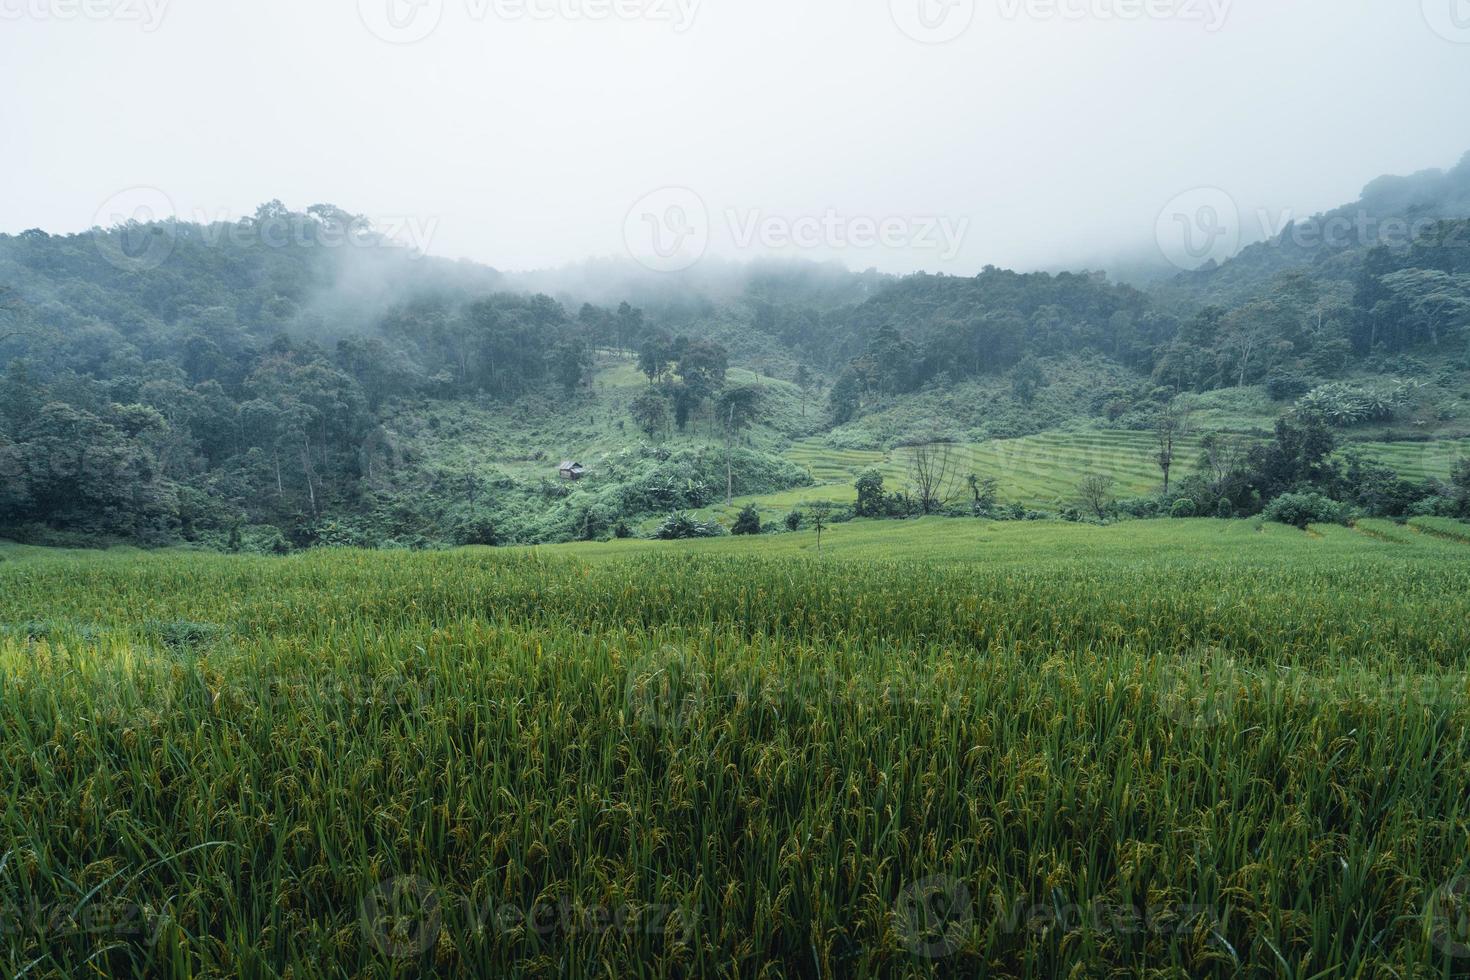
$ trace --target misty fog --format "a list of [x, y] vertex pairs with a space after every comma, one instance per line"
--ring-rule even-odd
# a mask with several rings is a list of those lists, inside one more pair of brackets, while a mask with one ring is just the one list
[[776, 0], [377, 0], [321, 5], [269, 0], [246, 5], [160, 0], [0, 0], [0, 76], [16, 94], [0, 110], [7, 146], [0, 230], [78, 231], [132, 217], [236, 220], [272, 198], [298, 209], [323, 200], [394, 226], [407, 245], [512, 271], [639, 258], [652, 272], [780, 255], [900, 274], [921, 269], [971, 276], [987, 263], [1024, 269], [1101, 268], [1143, 277], [1171, 268], [1156, 239], [1172, 203], [1206, 188], [1233, 211], [1239, 245], [1262, 237], [1276, 222], [1349, 202], [1376, 175], [1452, 166], [1470, 146], [1462, 103], [1470, 85], [1470, 34], [1449, 0], [1376, 3], [1329, 0], [949, 0], [783, 3]]

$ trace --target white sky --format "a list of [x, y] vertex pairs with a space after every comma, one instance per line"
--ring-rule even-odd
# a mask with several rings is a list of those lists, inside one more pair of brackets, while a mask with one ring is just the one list
[[[1247, 217], [1260, 208], [1305, 214], [1348, 201], [1374, 175], [1453, 165], [1470, 147], [1470, 0], [293, 0], [0, 0], [1, 231], [86, 229], [143, 185], [185, 217], [235, 217], [274, 197], [297, 209], [319, 201], [400, 223], [433, 254], [477, 259], [513, 271], [647, 249], [636, 239], [661, 223], [689, 229], [704, 254], [752, 258], [771, 251], [899, 272], [922, 268], [969, 275], [985, 264], [1046, 267], [1153, 244], [1160, 214], [1179, 193], [1220, 187]], [[391, 3], [411, 33], [439, 24], [417, 43], [386, 44], [366, 24], [385, 30]], [[937, 31], [960, 34], [945, 44], [920, 43], [926, 13]], [[748, 245], [740, 240], [758, 218], [776, 219]], [[890, 244], [857, 248], [884, 226]], [[781, 246], [783, 230], [803, 236], [803, 246]], [[584, 3], [622, 12], [596, 20]]]

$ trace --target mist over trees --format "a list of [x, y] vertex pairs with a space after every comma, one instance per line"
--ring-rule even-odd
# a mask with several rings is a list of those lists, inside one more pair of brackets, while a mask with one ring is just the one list
[[[273, 201], [239, 223], [138, 225], [65, 236], [33, 230], [0, 238], [0, 533], [36, 538], [46, 531], [143, 542], [253, 540], [280, 549], [336, 541], [351, 523], [350, 540], [497, 541], [607, 533], [630, 518], [801, 479], [744, 445], [767, 411], [771, 389], [731, 378], [737, 367], [790, 386], [800, 425], [815, 433], [863, 419], [920, 391], [941, 391], [979, 379], [1001, 379], [1019, 413], [1045, 400], [1059, 358], [1132, 377], [1146, 404], [1226, 387], [1257, 385], [1335, 426], [1392, 414], [1396, 389], [1370, 390], [1341, 381], [1401, 352], [1470, 357], [1470, 221], [1454, 210], [1470, 199], [1470, 159], [1429, 186], [1371, 186], [1358, 210], [1413, 199], [1423, 232], [1407, 244], [1300, 245], [1300, 234], [1247, 248], [1236, 261], [1174, 278], [1146, 292], [1093, 273], [1021, 273], [988, 267], [973, 277], [852, 273], [835, 266], [776, 263], [708, 267], [662, 278], [593, 263], [556, 273], [515, 274], [417, 255], [370, 234], [343, 245], [342, 228], [357, 219], [327, 204], [296, 213]], [[630, 483], [589, 504], [561, 489], [490, 480], [429, 457], [397, 433], [392, 419], [421, 418], [434, 406], [466, 405], [489, 413], [534, 395], [558, 412], [580, 410], [601, 358], [632, 366], [644, 381], [616, 423], [649, 453], [620, 477]], [[1257, 496], [1327, 479], [1312, 468], [1314, 429], [1289, 420], [1277, 441], [1305, 445], [1252, 461]], [[1238, 514], [1264, 506], [1230, 485], [1243, 449], [1219, 440], [1208, 447], [1211, 486], [1190, 488]], [[963, 496], [965, 475], [944, 456], [911, 488], [916, 511], [929, 514]], [[1188, 420], [1169, 409], [1136, 423], [1154, 429], [1165, 494]], [[678, 461], [659, 445], [672, 437], [707, 438], [715, 452]], [[507, 531], [510, 515], [534, 510], [559, 515], [539, 530]], [[878, 508], [882, 488], [860, 489], [858, 511]], [[1390, 499], [1382, 476], [1359, 467], [1355, 474]], [[1106, 404], [1096, 408], [1111, 423], [1131, 410]]]

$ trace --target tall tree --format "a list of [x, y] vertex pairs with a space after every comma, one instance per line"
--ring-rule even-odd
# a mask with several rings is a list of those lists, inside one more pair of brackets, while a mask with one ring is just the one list
[[737, 435], [756, 422], [761, 411], [762, 391], [754, 385], [742, 385], [729, 388], [721, 396], [717, 409], [718, 415], [724, 434], [727, 480], [726, 506], [730, 505], [733, 498], [733, 444]]
[[1175, 461], [1178, 444], [1188, 433], [1190, 410], [1182, 398], [1176, 397], [1160, 410], [1155, 420], [1154, 431], [1157, 448], [1156, 461], [1163, 474], [1163, 492], [1166, 496], [1169, 491], [1171, 470]]

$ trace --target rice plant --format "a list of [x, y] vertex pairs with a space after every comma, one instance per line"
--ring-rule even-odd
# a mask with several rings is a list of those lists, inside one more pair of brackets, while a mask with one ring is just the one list
[[340, 976], [1449, 976], [1470, 973], [1470, 705], [1470, 540], [1394, 526], [1300, 530], [1239, 521], [1141, 522], [1113, 527], [928, 521], [830, 528], [817, 558], [813, 536], [407, 554], [323, 551], [283, 558], [8, 550], [0, 567], [0, 967], [8, 976]]

